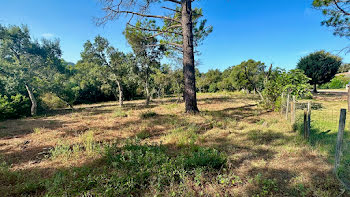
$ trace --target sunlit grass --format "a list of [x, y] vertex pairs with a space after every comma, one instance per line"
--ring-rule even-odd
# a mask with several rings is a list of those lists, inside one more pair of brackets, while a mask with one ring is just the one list
[[[240, 93], [226, 93], [198, 94], [198, 102], [201, 114], [193, 115], [184, 113], [184, 104], [168, 99], [158, 99], [146, 108], [141, 101], [126, 102], [123, 108], [117, 107], [119, 103], [108, 103], [76, 106], [76, 111], [51, 117], [6, 121], [0, 133], [8, 137], [11, 133], [15, 133], [16, 137], [10, 138], [0, 138], [0, 150], [4, 157], [0, 160], [5, 162], [0, 169], [0, 191], [5, 191], [5, 196], [40, 196], [44, 195], [53, 196], [75, 195], [80, 196], [131, 196], [249, 196], [335, 196], [339, 194], [339, 185], [331, 174], [332, 163], [328, 161], [329, 155], [323, 152], [321, 143], [331, 144], [332, 140], [316, 141], [313, 146], [305, 142], [300, 134], [292, 131], [292, 126], [279, 113], [266, 111], [257, 105], [257, 96]], [[321, 130], [329, 126], [326, 121]], [[337, 131], [336, 122], [332, 130]], [[341, 106], [334, 102], [331, 106]], [[315, 110], [315, 121], [318, 116]], [[30, 181], [34, 178], [41, 181]]]

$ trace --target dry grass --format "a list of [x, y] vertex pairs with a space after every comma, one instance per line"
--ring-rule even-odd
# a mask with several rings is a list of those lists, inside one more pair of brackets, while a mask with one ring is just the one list
[[[198, 195], [202, 193], [211, 196], [272, 196], [335, 196], [340, 193], [341, 188], [331, 173], [332, 166], [329, 162], [328, 157], [303, 141], [298, 133], [293, 132], [290, 124], [283, 119], [278, 113], [266, 111], [258, 107], [255, 97], [234, 93], [224, 94], [199, 94], [199, 107], [201, 111], [200, 115], [183, 114], [184, 105], [176, 103], [170, 99], [164, 99], [154, 100], [149, 107], [144, 107], [141, 101], [126, 102], [125, 108], [120, 109], [115, 102], [99, 104], [78, 106], [75, 111], [63, 110], [52, 116], [33, 119], [9, 120], [0, 123], [0, 155], [5, 162], [10, 165], [10, 171], [23, 175], [22, 181], [35, 178], [43, 179], [50, 177], [59, 169], [65, 169], [77, 166], [85, 166], [93, 163], [99, 159], [103, 144], [108, 144], [139, 136], [143, 143], [161, 143], [168, 146], [173, 155], [183, 147], [197, 146], [214, 148], [226, 154], [228, 158], [228, 164], [219, 174], [208, 177], [199, 185], [188, 179], [187, 185], [192, 194]], [[0, 192], [13, 192], [13, 187], [11, 183], [4, 181], [0, 179]], [[145, 118], [144, 114], [148, 114], [153, 111], [152, 116]], [[40, 192], [36, 191], [35, 195], [42, 195], [45, 191]]]

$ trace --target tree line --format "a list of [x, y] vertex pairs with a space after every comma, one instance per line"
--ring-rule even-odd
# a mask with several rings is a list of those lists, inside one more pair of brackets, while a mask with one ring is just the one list
[[[107, 39], [97, 35], [94, 40], [89, 40], [84, 44], [80, 60], [75, 64], [64, 61], [58, 40], [51, 40], [43, 39], [39, 41], [32, 39], [27, 26], [0, 26], [0, 97], [1, 119], [30, 115], [35, 115], [39, 112], [45, 110], [45, 103], [43, 97], [48, 93], [54, 95], [72, 109], [75, 104], [94, 103], [105, 101], [118, 100], [120, 106], [124, 106], [122, 101], [145, 98], [145, 105], [149, 105], [151, 99], [156, 97], [160, 98], [169, 95], [176, 95], [178, 102], [183, 101], [184, 83], [183, 68], [175, 68], [167, 64], [161, 64], [160, 60], [167, 51], [162, 45], [152, 45], [152, 40], [144, 39], [145, 35], [137, 28], [126, 28], [124, 35], [134, 51], [129, 53], [125, 53], [112, 46]], [[322, 51], [316, 53], [326, 55], [320, 57], [322, 61], [310, 55], [312, 60], [309, 65], [314, 67], [307, 68], [308, 57], [302, 58], [298, 66], [301, 70], [297, 69], [288, 71], [270, 66], [268, 69], [262, 61], [248, 60], [238, 65], [227, 68], [223, 72], [212, 69], [202, 74], [198, 69], [194, 69], [197, 80], [196, 92], [212, 92], [245, 90], [249, 92], [256, 92], [266, 106], [273, 108], [281, 93], [287, 90], [296, 95], [306, 95], [308, 88], [308, 82], [313, 82], [318, 79], [310, 80], [304, 73], [310, 70], [315, 72], [309, 72], [314, 74], [317, 69], [321, 72], [316, 75], [324, 81], [325, 77], [320, 74], [327, 74], [324, 69], [330, 68], [330, 59], [323, 69], [317, 68], [315, 62], [321, 62], [320, 67], [326, 56], [336, 61], [340, 59]], [[335, 66], [335, 74], [339, 67], [338, 62]], [[150, 46], [145, 48], [145, 43]], [[328, 75], [329, 80], [333, 77]]]
[[[26, 109], [30, 106], [30, 115], [35, 115], [44, 108], [42, 96], [48, 93], [53, 94], [72, 108], [74, 104], [106, 101], [116, 98], [122, 107], [124, 100], [129, 100], [144, 97], [146, 106], [155, 95], [159, 97], [169, 94], [176, 94], [185, 101], [185, 111], [191, 113], [198, 112], [196, 92], [231, 91], [245, 89], [249, 92], [255, 91], [265, 105], [275, 107], [278, 95], [286, 90], [298, 95], [304, 94], [308, 88], [307, 83], [313, 84], [315, 93], [317, 85], [324, 84], [332, 79], [342, 63], [340, 58], [324, 51], [315, 52], [300, 60], [296, 70], [286, 71], [278, 68], [266, 67], [264, 63], [253, 60], [244, 61], [239, 65], [231, 67], [222, 72], [215, 70], [210, 70], [206, 73], [200, 73], [195, 67], [195, 58], [196, 49], [208, 35], [212, 32], [213, 28], [207, 25], [201, 8], [192, 7], [193, 0], [170, 0], [154, 1], [120, 0], [102, 0], [104, 16], [98, 20], [98, 24], [103, 24], [116, 19], [123, 15], [130, 16], [124, 34], [133, 51], [129, 53], [122, 52], [110, 44], [107, 39], [98, 36], [92, 41], [87, 41], [81, 54], [81, 58], [76, 65], [64, 61], [58, 40], [51, 40], [43, 39], [39, 41], [32, 38], [26, 26], [0, 26], [0, 97], [1, 117], [14, 117], [29, 115]], [[330, 17], [322, 23], [334, 27], [336, 35], [348, 37], [348, 14], [346, 6], [349, 1], [314, 0], [314, 7], [322, 9], [324, 14]], [[182, 61], [182, 67], [175, 69], [168, 65], [164, 65], [159, 62], [165, 56], [170, 57], [178, 61]], [[164, 15], [157, 15], [152, 13], [151, 8], [156, 5], [169, 12]]]

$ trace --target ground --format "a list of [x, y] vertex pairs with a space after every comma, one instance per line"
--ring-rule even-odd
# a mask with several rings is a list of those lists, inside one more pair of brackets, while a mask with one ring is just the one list
[[[29, 118], [0, 122], [0, 159], [4, 162], [0, 166], [0, 196], [18, 196], [23, 195], [44, 196], [63, 196], [67, 191], [75, 196], [88, 195], [152, 196], [156, 193], [160, 196], [327, 196], [350, 195], [343, 192], [341, 186], [332, 173], [332, 151], [328, 151], [333, 144], [329, 143], [329, 147], [315, 146], [316, 143], [306, 142], [298, 131], [293, 131], [292, 125], [278, 112], [267, 111], [260, 107], [256, 96], [237, 93], [218, 93], [216, 94], [198, 94], [198, 103], [201, 113], [197, 115], [183, 114], [184, 104], [177, 104], [175, 98], [155, 99], [150, 106], [144, 107], [142, 101], [129, 101], [122, 110], [116, 102], [77, 106], [75, 110], [60, 110], [45, 117]], [[317, 102], [323, 103], [323, 110], [330, 108], [337, 109], [347, 104], [341, 98], [337, 101], [331, 101], [324, 97], [319, 96]], [[165, 175], [159, 165], [166, 169]], [[141, 169], [148, 173], [139, 174]]]

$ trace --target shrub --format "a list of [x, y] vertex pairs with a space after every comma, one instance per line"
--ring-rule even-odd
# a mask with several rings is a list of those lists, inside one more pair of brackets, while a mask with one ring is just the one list
[[50, 109], [58, 109], [67, 107], [67, 104], [61, 99], [54, 94], [50, 93], [47, 93], [42, 96], [41, 95], [41, 100], [44, 106]]
[[30, 103], [29, 99], [22, 95], [18, 94], [16, 96], [12, 96], [9, 98], [10, 97], [0, 95], [0, 120], [8, 119], [17, 118], [30, 115]]
[[321, 89], [340, 89], [345, 88], [348, 83], [350, 82], [350, 78], [348, 78], [344, 76], [337, 76], [335, 77], [329, 82], [320, 86]]

